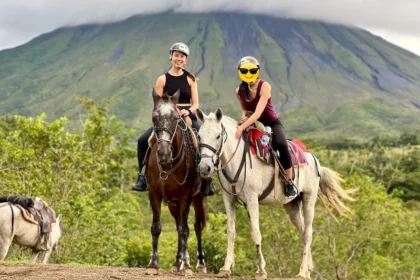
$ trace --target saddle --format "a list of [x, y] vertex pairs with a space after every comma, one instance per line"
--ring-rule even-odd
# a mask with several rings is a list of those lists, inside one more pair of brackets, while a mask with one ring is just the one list
[[54, 211], [49, 207], [47, 203], [40, 199], [36, 199], [34, 202], [31, 198], [24, 197], [17, 195], [11, 195], [0, 197], [0, 202], [8, 202], [20, 209], [25, 220], [29, 222], [40, 226], [41, 230], [41, 233], [48, 233], [52, 231], [51, 224], [56, 222], [55, 217]]
[[43, 233], [51, 232], [52, 229], [51, 224], [56, 222], [55, 219], [54, 211], [49, 207], [47, 203], [42, 200], [38, 199], [40, 200], [35, 200], [35, 202], [34, 209], [38, 211], [36, 212], [39, 213], [38, 217], [40, 217], [41, 223], [41, 228]]
[[[267, 132], [267, 130], [261, 131], [261, 129], [256, 126], [252, 126], [249, 130], [247, 135], [250, 142], [250, 149], [253, 154], [257, 155], [258, 158], [264, 162], [269, 165], [274, 166], [274, 161], [273, 154], [279, 158], [280, 156], [276, 150], [275, 152], [271, 146], [272, 141], [272, 137], [271, 132]], [[308, 151], [304, 144], [298, 139], [292, 140], [287, 140], [288, 148], [292, 162], [292, 167], [307, 165], [308, 163], [304, 153]]]
[[[251, 153], [258, 156], [256, 157], [268, 165], [275, 167], [274, 168], [274, 174], [270, 182], [258, 199], [260, 201], [264, 199], [274, 190], [274, 196], [276, 200], [278, 196], [278, 189], [274, 186], [277, 186], [279, 177], [285, 183], [287, 182], [286, 173], [280, 162], [280, 154], [271, 146], [272, 140], [271, 129], [263, 126], [260, 122], [259, 124], [254, 124], [244, 131], [242, 135], [246, 144], [245, 147], [244, 153]], [[293, 173], [293, 180], [295, 177], [295, 168], [297, 168], [299, 177], [299, 167], [308, 163], [304, 153], [309, 151], [300, 140], [296, 139], [294, 140], [287, 140], [288, 148], [292, 161]], [[237, 178], [233, 180], [229, 178], [224, 170], [221, 170], [231, 184], [235, 182]], [[298, 186], [296, 186], [299, 192], [300, 191]], [[251, 169], [252, 167], [252, 160], [251, 162]]]

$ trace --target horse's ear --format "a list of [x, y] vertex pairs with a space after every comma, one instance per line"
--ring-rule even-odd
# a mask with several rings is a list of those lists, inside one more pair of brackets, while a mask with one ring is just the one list
[[203, 123], [206, 121], [204, 120], [208, 117], [198, 108], [197, 107], [196, 114], [197, 118]]
[[174, 104], [177, 104], [178, 102], [178, 100], [180, 96], [180, 89], [179, 89], [172, 95], [171, 99]]
[[218, 121], [220, 121], [222, 119], [223, 115], [222, 110], [219, 108], [218, 107], [215, 114]]
[[56, 218], [56, 220], [61, 221], [62, 217], [62, 214], [58, 214], [60, 215]]
[[155, 105], [157, 102], [160, 98], [160, 97], [156, 91], [155, 92], [155, 88], [153, 88], [152, 91], [152, 95], [154, 103]]

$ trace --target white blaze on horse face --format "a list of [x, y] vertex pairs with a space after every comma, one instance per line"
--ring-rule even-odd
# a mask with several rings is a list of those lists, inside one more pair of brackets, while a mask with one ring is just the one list
[[174, 109], [174, 108], [173, 104], [165, 102], [161, 102], [158, 107], [157, 110], [158, 111], [160, 116], [165, 117], [169, 117], [173, 114], [176, 113]]
[[[169, 129], [170, 122], [169, 121], [174, 115], [178, 114], [175, 109], [173, 103], [161, 102], [158, 106], [156, 111], [152, 114], [162, 121], [159, 122], [165, 127]], [[171, 140], [171, 135], [166, 131], [162, 131], [161, 134], [160, 139], [169, 140]]]

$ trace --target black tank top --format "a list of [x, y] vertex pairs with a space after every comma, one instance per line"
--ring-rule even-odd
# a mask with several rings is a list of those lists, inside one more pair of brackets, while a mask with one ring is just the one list
[[183, 72], [183, 74], [179, 76], [174, 76], [170, 74], [167, 72], [166, 74], [165, 72], [166, 82], [164, 88], [164, 92], [168, 93], [171, 97], [179, 88], [180, 90], [180, 95], [178, 103], [188, 103], [188, 105], [191, 101], [191, 89], [189, 84], [188, 81], [186, 72]]

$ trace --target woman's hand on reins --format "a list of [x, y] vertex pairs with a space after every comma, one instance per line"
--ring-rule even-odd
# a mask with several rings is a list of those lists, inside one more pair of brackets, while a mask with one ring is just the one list
[[189, 114], [190, 114], [188, 110], [183, 109], [179, 111], [179, 114], [182, 116], [189, 116]]
[[236, 139], [239, 139], [241, 137], [243, 130], [244, 130], [242, 126], [240, 125], [241, 126], [237, 126], [237, 129], [235, 135]]

